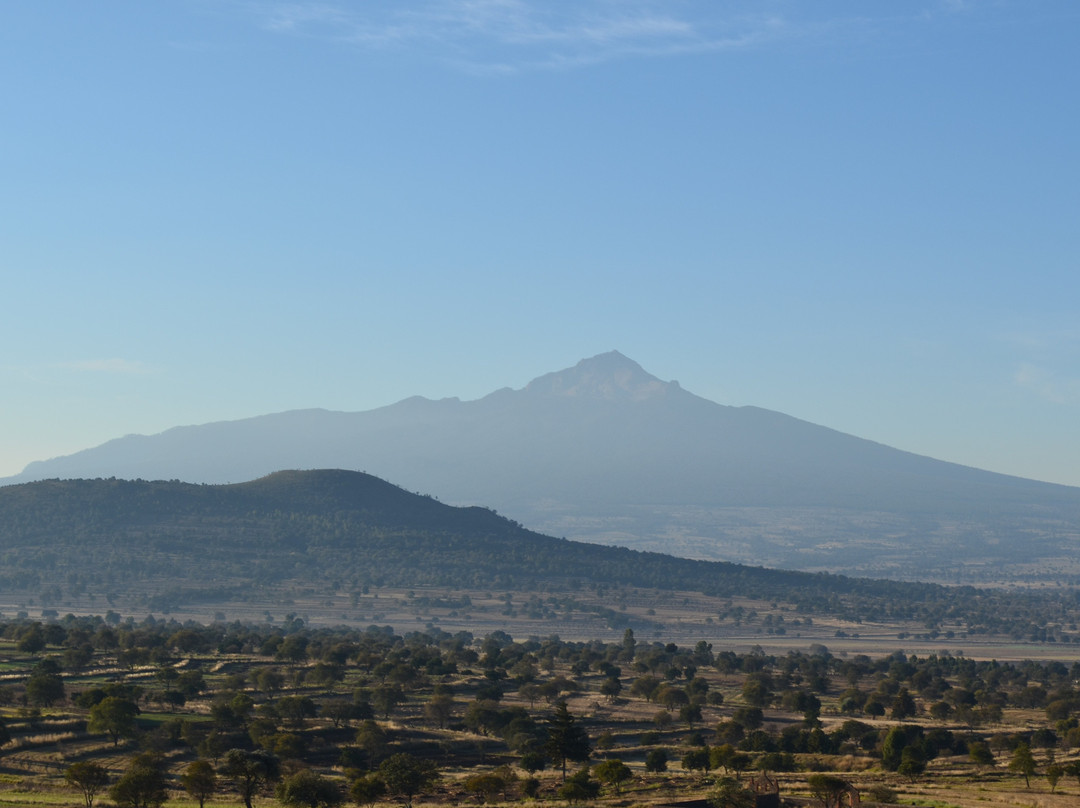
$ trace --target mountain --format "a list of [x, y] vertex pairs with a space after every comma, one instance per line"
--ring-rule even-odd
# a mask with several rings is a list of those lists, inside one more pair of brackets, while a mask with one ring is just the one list
[[[530, 599], [553, 620], [555, 609], [590, 609], [615, 627], [627, 619], [608, 603], [649, 598], [658, 603], [687, 603], [687, 593], [779, 603], [790, 617], [815, 615], [862, 623], [912, 623], [929, 628], [953, 627], [963, 633], [1043, 638], [1050, 634], [1060, 642], [1080, 642], [1075, 626], [1080, 608], [1080, 593], [1023, 593], [765, 569], [722, 562], [701, 561], [543, 536], [482, 507], [451, 507], [363, 473], [342, 470], [283, 471], [250, 482], [227, 485], [198, 485], [176, 481], [48, 480], [0, 488], [0, 534], [4, 563], [0, 571], [0, 603], [101, 610], [101, 598], [121, 609], [155, 611], [280, 608], [294, 599], [343, 599], [375, 589], [423, 590], [422, 597], [467, 604], [470, 595], [490, 591], [515, 593], [520, 604]], [[381, 596], [389, 603], [396, 595], [384, 590]]]
[[56, 478], [174, 479], [208, 483], [241, 482], [282, 469], [336, 468], [362, 470], [449, 503], [485, 505], [542, 533], [682, 555], [807, 570], [830, 569], [886, 577], [958, 580], [1080, 580], [1075, 550], [1080, 539], [1080, 490], [991, 473], [911, 454], [761, 408], [723, 406], [656, 378], [622, 354], [611, 352], [581, 361], [572, 368], [539, 377], [520, 390], [502, 389], [475, 401], [410, 399], [367, 412], [294, 411], [234, 421], [175, 428], [154, 436], [127, 436], [75, 454], [32, 464], [7, 483]]

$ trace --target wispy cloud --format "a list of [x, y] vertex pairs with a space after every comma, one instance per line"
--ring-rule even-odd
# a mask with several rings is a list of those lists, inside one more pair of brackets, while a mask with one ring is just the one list
[[1080, 364], [1080, 330], [1070, 327], [1014, 331], [1003, 335], [1003, 341], [1009, 345], [1019, 354], [1013, 381], [1017, 386], [1053, 404], [1080, 404], [1080, 378], [1077, 374], [1077, 369]]
[[118, 374], [146, 374], [151, 372], [151, 368], [142, 362], [128, 360], [117, 358], [98, 359], [82, 360], [63, 363], [59, 366], [68, 370], [81, 372]]
[[1020, 387], [1033, 392], [1041, 398], [1055, 404], [1075, 404], [1080, 403], [1080, 379], [1064, 377], [1050, 369], [1032, 364], [1024, 363], [1018, 369], [1014, 377], [1015, 383]]
[[807, 27], [777, 14], [758, 11], [752, 4], [721, 14], [712, 3], [669, 4], [645, 0], [579, 0], [573, 3], [526, 0], [422, 0], [417, 3], [345, 5], [322, 2], [272, 2], [256, 4], [267, 29], [291, 35], [333, 39], [373, 48], [421, 48], [427, 54], [470, 70], [485, 72], [514, 72], [531, 69], [559, 69], [637, 56], [656, 56], [746, 48], [771, 40], [801, 36]]
[[1072, 328], [1058, 328], [1052, 329], [1013, 331], [1003, 335], [1004, 341], [1025, 350], [1071, 354], [1080, 354], [1080, 329]]
[[371, 49], [410, 50], [475, 73], [504, 73], [571, 68], [621, 59], [742, 50], [805, 40], [831, 49], [844, 40], [876, 42], [907, 23], [927, 24], [1004, 5], [1002, 0], [922, 0], [896, 7], [858, 3], [819, 4], [784, 0], [502, 0], [415, 0], [409, 3], [339, 2], [332, 0], [238, 0], [257, 15], [266, 29], [277, 33], [346, 42]]

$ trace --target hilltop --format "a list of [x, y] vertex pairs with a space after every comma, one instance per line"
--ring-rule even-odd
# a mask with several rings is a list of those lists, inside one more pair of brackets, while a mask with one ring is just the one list
[[1062, 593], [1042, 596], [766, 569], [722, 562], [695, 561], [656, 553], [570, 541], [534, 533], [488, 509], [451, 507], [357, 471], [284, 471], [247, 483], [220, 486], [107, 479], [38, 482], [0, 488], [0, 534], [5, 565], [0, 577], [0, 594], [8, 603], [32, 601], [64, 610], [75, 599], [96, 598], [134, 610], [168, 611], [183, 604], [278, 603], [290, 592], [320, 593], [329, 598], [379, 587], [439, 587], [449, 592], [482, 589], [522, 593], [601, 593], [606, 589], [694, 592], [716, 598], [747, 598], [781, 604], [798, 614], [830, 616], [851, 621], [913, 621], [927, 628], [1072, 642], [1078, 599]]
[[411, 399], [367, 412], [294, 411], [241, 420], [175, 428], [157, 435], [124, 437], [73, 455], [32, 464], [9, 484], [47, 478], [176, 479], [199, 483], [243, 482], [281, 469], [339, 468], [365, 471], [452, 504], [489, 506], [535, 530], [554, 535], [681, 556], [807, 570], [825, 570], [880, 577], [965, 582], [1080, 581], [1080, 566], [1073, 550], [1080, 538], [1080, 489], [1014, 478], [915, 455], [761, 408], [724, 406], [657, 378], [620, 353], [610, 352], [540, 377], [519, 390], [503, 389], [475, 401]]

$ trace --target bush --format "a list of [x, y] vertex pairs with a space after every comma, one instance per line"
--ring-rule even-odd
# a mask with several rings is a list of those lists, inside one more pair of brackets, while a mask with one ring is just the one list
[[877, 784], [872, 786], [868, 789], [866, 798], [868, 801], [887, 804], [896, 804], [898, 799], [897, 792], [889, 786], [882, 784]]
[[558, 790], [558, 797], [572, 803], [594, 799], [598, 796], [600, 789], [600, 784], [589, 779], [589, 769], [583, 769], [569, 778]]
[[278, 786], [276, 795], [283, 804], [300, 808], [333, 808], [343, 802], [344, 796], [336, 783], [328, 778], [306, 769], [302, 769], [284, 780]]

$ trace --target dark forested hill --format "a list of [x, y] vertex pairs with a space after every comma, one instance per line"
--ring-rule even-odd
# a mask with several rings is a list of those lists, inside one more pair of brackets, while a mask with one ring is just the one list
[[359, 472], [326, 470], [280, 472], [248, 483], [219, 486], [106, 479], [39, 482], [0, 488], [0, 593], [60, 600], [72, 593], [99, 592], [111, 597], [130, 591], [156, 592], [166, 588], [179, 602], [189, 596], [209, 603], [285, 583], [329, 591], [358, 591], [367, 586], [478, 588], [542, 591], [571, 590], [585, 586], [631, 586], [783, 601], [804, 612], [864, 619], [880, 618], [963, 621], [971, 630], [1000, 631], [1005, 618], [1027, 624], [1065, 623], [1077, 604], [1073, 596], [1015, 596], [970, 589], [763, 569], [721, 562], [695, 561], [649, 552], [569, 541], [536, 534], [486, 508], [453, 508]]
[[247, 481], [282, 468], [340, 468], [363, 470], [450, 503], [487, 505], [543, 533], [688, 557], [886, 577], [956, 581], [1063, 580], [1080, 583], [1080, 489], [1025, 480], [921, 457], [761, 408], [722, 406], [651, 375], [614, 351], [538, 378], [520, 390], [503, 389], [475, 401], [410, 399], [369, 412], [296, 411], [236, 421], [176, 428], [154, 436], [127, 436], [77, 454], [32, 464], [10, 484], [48, 478], [120, 477], [218, 483]]

